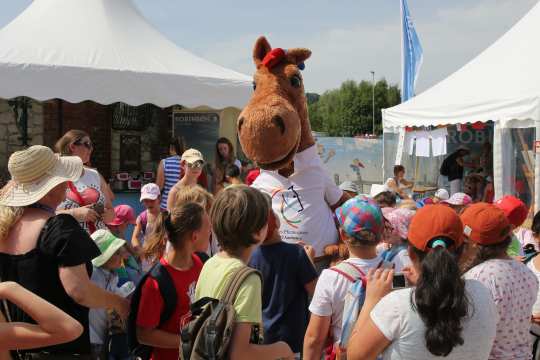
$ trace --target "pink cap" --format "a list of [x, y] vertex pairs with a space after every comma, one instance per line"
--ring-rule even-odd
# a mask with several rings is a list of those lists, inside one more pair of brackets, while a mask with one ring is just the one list
[[147, 199], [151, 200], [155, 200], [159, 198], [160, 194], [160, 189], [158, 185], [154, 183], [148, 183], [141, 188], [141, 192], [140, 201]]
[[456, 206], [464, 206], [468, 205], [472, 203], [472, 198], [468, 195], [464, 193], [454, 193], [449, 199], [442, 202], [443, 203]]
[[127, 205], [119, 205], [114, 208], [115, 214], [115, 218], [110, 222], [106, 225], [117, 226], [121, 225], [125, 223], [134, 224], [136, 223], [136, 219], [134, 210], [131, 206]]

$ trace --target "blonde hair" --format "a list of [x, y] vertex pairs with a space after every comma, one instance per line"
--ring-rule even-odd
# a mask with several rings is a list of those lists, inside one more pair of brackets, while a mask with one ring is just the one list
[[0, 205], [0, 242], [6, 239], [12, 227], [19, 221], [22, 216], [24, 211], [24, 207], [13, 207]]
[[193, 186], [183, 187], [177, 192], [174, 200], [173, 207], [181, 206], [183, 204], [190, 202], [196, 203], [203, 207], [209, 213], [215, 198], [207, 191], [203, 188], [197, 185], [198, 186]]

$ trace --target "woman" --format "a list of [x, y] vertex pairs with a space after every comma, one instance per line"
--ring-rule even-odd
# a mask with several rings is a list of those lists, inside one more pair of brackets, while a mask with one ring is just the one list
[[223, 183], [225, 180], [225, 170], [228, 164], [232, 164], [236, 165], [241, 171], [242, 167], [241, 162], [235, 158], [233, 145], [229, 139], [224, 137], [222, 137], [217, 140], [216, 144], [214, 162], [214, 173], [213, 190], [215, 195], [219, 190], [224, 189]]
[[112, 203], [114, 196], [108, 185], [98, 171], [89, 167], [91, 157], [93, 150], [93, 145], [88, 134], [80, 130], [70, 130], [59, 139], [55, 145], [55, 150], [63, 156], [76, 156], [80, 158], [85, 166], [83, 174], [77, 181], [68, 183], [67, 195], [65, 199], [58, 207], [58, 212], [69, 214], [76, 218], [84, 229], [90, 234], [99, 229], [107, 229], [106, 223], [112, 221], [115, 215]]
[[420, 209], [412, 220], [408, 233], [409, 245], [409, 254], [412, 264], [408, 278], [413, 287], [392, 291], [393, 270], [378, 270], [369, 272], [365, 301], [349, 342], [347, 356], [349, 360], [360, 359], [364, 360], [375, 359], [382, 353], [385, 360], [392, 359], [408, 360], [427, 359], [451, 359], [484, 360], [488, 358], [495, 336], [497, 315], [495, 305], [488, 290], [478, 281], [462, 279], [457, 259], [462, 250], [464, 228], [457, 214], [450, 208], [440, 205], [432, 205]]
[[177, 182], [170, 190], [167, 203], [167, 208], [170, 212], [174, 208], [175, 204], [176, 195], [180, 188], [197, 186], [199, 178], [205, 163], [203, 156], [197, 149], [188, 149], [182, 154], [181, 163], [181, 169], [184, 174], [180, 181]]
[[529, 336], [529, 332], [531, 324], [531, 316], [538, 291], [538, 281], [533, 273], [523, 264], [515, 260], [508, 255], [508, 248], [512, 241], [512, 230], [511, 225], [504, 212], [494, 205], [483, 203], [470, 205], [462, 214], [461, 218], [466, 230], [467, 244], [464, 262], [469, 265], [464, 268], [469, 269], [465, 274], [464, 278], [477, 280], [486, 286], [495, 300], [498, 313], [497, 331], [494, 345], [489, 358], [497, 360], [508, 359], [530, 359], [532, 343]]
[[405, 176], [405, 167], [401, 165], [395, 165], [393, 171], [394, 177], [387, 179], [385, 186], [388, 190], [393, 192], [397, 194], [400, 198], [405, 199], [409, 199], [410, 197], [407, 191], [413, 187], [413, 183], [408, 181], [404, 178]]
[[[83, 164], [79, 157], [58, 157], [49, 148], [42, 146], [32, 146], [26, 150], [17, 152], [10, 156], [8, 167], [12, 180], [0, 192], [0, 278], [4, 281], [14, 281], [62, 310], [79, 322], [84, 330], [82, 335], [67, 344], [52, 346], [27, 352], [31, 359], [89, 359], [90, 349], [88, 315], [89, 308], [111, 308], [126, 318], [130, 305], [125, 299], [101, 289], [92, 283], [89, 277], [92, 269], [91, 260], [101, 253], [89, 236], [72, 216], [64, 214], [55, 215], [55, 210], [66, 197], [68, 181], [76, 182], [83, 173]], [[32, 322], [31, 317], [20, 308], [14, 306], [10, 308], [10, 318], [17, 322]]]

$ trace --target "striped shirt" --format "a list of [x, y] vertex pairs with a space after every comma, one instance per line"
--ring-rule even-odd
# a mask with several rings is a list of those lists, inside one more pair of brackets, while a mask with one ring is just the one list
[[182, 172], [180, 162], [181, 164], [181, 157], [177, 155], [166, 158], [163, 160], [164, 172], [164, 186], [161, 195], [161, 205], [160, 205], [162, 209], [167, 209], [167, 202], [169, 193], [172, 188], [181, 178], [181, 174]]

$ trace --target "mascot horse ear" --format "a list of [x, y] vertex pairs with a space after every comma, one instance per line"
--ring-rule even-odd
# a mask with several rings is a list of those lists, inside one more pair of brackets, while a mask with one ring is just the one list
[[[288, 49], [287, 54], [287, 60], [292, 63], [300, 66], [301, 64], [303, 67], [303, 64], [311, 55], [312, 54], [310, 50], [305, 48], [291, 48], [293, 49]], [[301, 70], [303, 70], [302, 67]]]
[[254, 47], [253, 54], [253, 60], [257, 68], [259, 68], [263, 60], [268, 53], [272, 50], [271, 46], [268, 41], [264, 36], [260, 36], [257, 40]]

